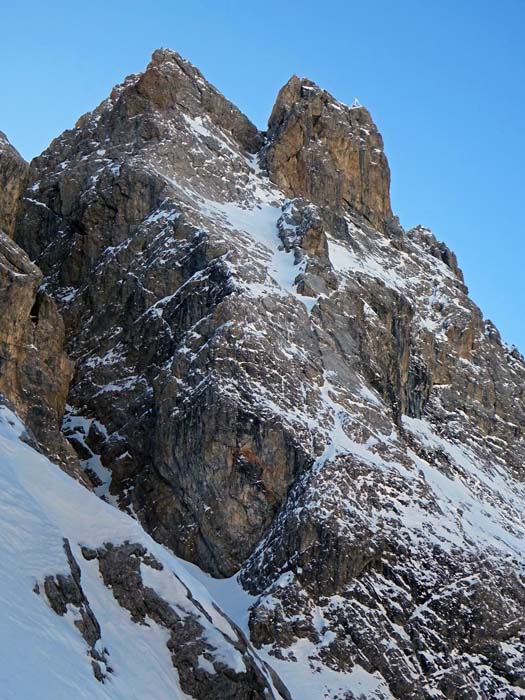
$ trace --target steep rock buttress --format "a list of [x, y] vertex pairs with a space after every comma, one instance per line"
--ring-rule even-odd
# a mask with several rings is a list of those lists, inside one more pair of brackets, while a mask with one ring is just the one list
[[306, 79], [292, 78], [281, 91], [263, 135], [194, 68], [172, 51], [160, 50], [143, 74], [129, 77], [100, 106], [59, 137], [31, 164], [28, 187], [18, 207], [15, 237], [45, 274], [45, 286], [64, 315], [68, 350], [76, 365], [63, 426], [98, 494], [134, 514], [156, 539], [215, 575], [228, 576], [241, 569], [240, 578], [252, 595], [249, 624], [252, 640], [275, 666], [296, 698], [345, 697], [470, 700], [473, 686], [481, 698], [519, 699], [524, 683], [524, 552], [525, 362], [472, 302], [453, 253], [423, 226], [405, 232], [391, 213], [388, 166], [379, 134], [365, 108], [345, 106]]

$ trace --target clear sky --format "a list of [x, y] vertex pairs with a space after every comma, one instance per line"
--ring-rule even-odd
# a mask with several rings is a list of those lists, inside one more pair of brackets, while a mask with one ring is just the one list
[[53, 138], [101, 101], [125, 75], [142, 70], [157, 46], [176, 49], [263, 129], [278, 90], [292, 73], [309, 77], [344, 102], [351, 103], [355, 97], [368, 107], [384, 138], [391, 169], [393, 207], [406, 228], [422, 222], [456, 252], [473, 298], [500, 329], [504, 338], [525, 353], [525, 127], [525, 0], [316, 0], [270, 0], [266, 2], [150, 0], [90, 0], [85, 2], [57, 0], [0, 3], [0, 66], [1, 98], [0, 127], [27, 159], [41, 152]]

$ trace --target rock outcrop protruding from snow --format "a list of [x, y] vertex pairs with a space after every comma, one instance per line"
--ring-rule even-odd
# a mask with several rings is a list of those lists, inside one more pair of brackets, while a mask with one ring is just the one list
[[[91, 608], [82, 586], [81, 579], [81, 570], [72, 553], [69, 541], [65, 537], [64, 542], [64, 549], [70, 571], [69, 574], [48, 575], [45, 579], [43, 589], [53, 611], [60, 616], [68, 615], [69, 607], [76, 608], [79, 617], [75, 621], [75, 625], [86, 643], [88, 648], [88, 654], [91, 658], [91, 665], [94, 676], [98, 681], [103, 682], [112, 671], [108, 661], [108, 653], [107, 649], [98, 650], [96, 646], [100, 643], [101, 633], [100, 625]], [[37, 583], [33, 592], [40, 594], [40, 587]]]
[[129, 698], [163, 700], [201, 700], [211, 697], [250, 700], [289, 700], [290, 696], [275, 672], [257, 655], [240, 630], [225, 615], [201, 583], [190, 574], [183, 563], [148, 537], [135, 520], [105, 503], [62, 472], [28, 444], [23, 424], [6, 406], [0, 405], [0, 442], [2, 453], [0, 476], [0, 519], [3, 535], [0, 546], [3, 568], [0, 576], [2, 663], [9, 672], [2, 681], [2, 696], [14, 700], [41, 697], [42, 691], [52, 698]]

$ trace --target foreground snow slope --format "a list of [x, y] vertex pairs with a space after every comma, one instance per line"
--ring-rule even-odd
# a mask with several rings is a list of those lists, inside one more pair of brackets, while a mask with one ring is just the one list
[[[118, 546], [125, 542], [142, 544], [163, 567], [162, 571], [141, 563], [143, 581], [159, 593], [185, 620], [194, 618], [203, 626], [206, 649], [196, 663], [212, 676], [216, 674], [213, 666], [229, 669], [230, 674], [244, 674], [250, 652], [243, 651], [238, 633], [218, 610], [207, 590], [186, 569], [183, 563], [152, 540], [135, 520], [101, 500], [53, 465], [22, 439], [26, 430], [13, 412], [0, 405], [0, 556], [2, 563], [0, 578], [0, 683], [2, 700], [27, 700], [35, 698], [58, 700], [145, 700], [173, 700], [191, 697], [182, 690], [166, 644], [169, 638], [167, 630], [149, 618], [146, 625], [133, 621], [131, 613], [119, 604], [100, 576], [96, 560], [86, 561], [80, 550], [81, 546], [96, 549], [108, 543]], [[80, 567], [82, 588], [101, 629], [101, 636], [95, 646], [108, 662], [100, 664], [106, 677], [103, 682], [94, 677], [85, 641], [74, 623], [79, 620], [79, 609], [70, 603], [66, 615], [56, 615], [45, 594], [45, 579], [51, 575], [69, 576], [70, 568], [64, 549], [64, 537], [69, 540], [72, 553]], [[271, 697], [272, 682], [262, 663], [256, 661], [267, 681], [267, 697]], [[245, 697], [240, 682], [238, 696]], [[276, 700], [282, 696], [274, 690]]]
[[[25, 427], [7, 406], [0, 406], [0, 554], [2, 565], [0, 580], [0, 659], [0, 684], [3, 700], [25, 700], [38, 697], [44, 700], [99, 700], [175, 700], [192, 697], [183, 692], [166, 644], [169, 634], [151, 619], [146, 626], [134, 622], [129, 611], [120, 606], [102, 580], [95, 562], [84, 560], [81, 547], [95, 549], [110, 542], [117, 546], [126, 542], [141, 543], [164, 567], [163, 572], [143, 565], [142, 578], [170, 603], [189, 616], [196, 615], [203, 620], [202, 609], [209, 617], [206, 633], [210, 648], [210, 656], [234, 670], [243, 671], [243, 656], [229, 640], [237, 640], [239, 634], [231, 619], [248, 635], [248, 608], [258, 599], [244, 591], [235, 577], [225, 580], [213, 579], [195, 566], [177, 558], [145, 534], [138, 522], [92, 494], [40, 454], [27, 442]], [[67, 614], [60, 616], [53, 611], [46, 597], [43, 583], [50, 574], [69, 575], [70, 569], [64, 549], [64, 538], [68, 539], [72, 552], [81, 568], [81, 583], [92, 610], [101, 627], [101, 637], [96, 646], [99, 651], [107, 650], [107, 666], [111, 669], [102, 683], [93, 674], [86, 644], [74, 623], [79, 619], [78, 609], [69, 604]], [[355, 673], [341, 674], [326, 668], [321, 674], [310, 668], [306, 656], [301, 663], [278, 662], [263, 650], [262, 657], [281, 668], [292, 696], [310, 700], [347, 689], [362, 692], [382, 687], [386, 697], [390, 697], [382, 680], [359, 669]], [[283, 697], [275, 687], [263, 661], [257, 661], [276, 699]], [[211, 663], [201, 656], [200, 663], [205, 669]], [[227, 610], [227, 618], [218, 608]]]

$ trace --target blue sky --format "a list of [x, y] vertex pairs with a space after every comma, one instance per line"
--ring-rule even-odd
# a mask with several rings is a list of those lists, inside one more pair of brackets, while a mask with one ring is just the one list
[[525, 202], [525, 77], [525, 0], [399, 0], [303, 2], [269, 0], [265, 3], [161, 0], [146, 2], [115, 0], [75, 2], [27, 0], [23, 3], [3, 2], [1, 8], [0, 78], [2, 101], [0, 127], [27, 159], [42, 151], [53, 138], [101, 101], [125, 75], [142, 70], [155, 47], [171, 47], [190, 60], [259, 126], [263, 129], [278, 90], [293, 72], [311, 78], [342, 101], [351, 103], [356, 96], [368, 108], [383, 135], [392, 171], [392, 204], [404, 227], [425, 223], [457, 253], [473, 298], [500, 329], [504, 338], [525, 353], [525, 228], [523, 209]]

